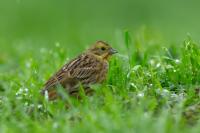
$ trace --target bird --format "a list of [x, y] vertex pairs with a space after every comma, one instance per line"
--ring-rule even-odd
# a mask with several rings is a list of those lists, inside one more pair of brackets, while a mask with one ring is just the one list
[[89, 94], [93, 91], [90, 86], [94, 84], [98, 84], [103, 82], [106, 78], [107, 72], [108, 74], [109, 64], [109, 58], [114, 54], [118, 53], [117, 50], [113, 49], [109, 44], [103, 41], [96, 41], [91, 47], [81, 54], [67, 63], [60, 69], [51, 77], [47, 81], [44, 85], [43, 89], [41, 91], [42, 95], [48, 96], [48, 100], [54, 100], [59, 98], [60, 96], [58, 92], [58, 86], [61, 86], [68, 95], [71, 96], [78, 98], [80, 97], [80, 86], [82, 87], [86, 95], [91, 95]]

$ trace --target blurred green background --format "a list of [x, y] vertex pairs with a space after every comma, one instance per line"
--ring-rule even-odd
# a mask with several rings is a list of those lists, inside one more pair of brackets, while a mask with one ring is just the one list
[[[200, 31], [199, 27], [200, 21], [200, 1], [196, 0], [101, 0], [7, 0], [0, 0], [0, 115], [0, 133], [21, 132], [82, 132], [91, 133], [98, 132], [129, 132], [134, 131], [138, 133], [144, 133], [149, 132], [155, 133], [170, 132], [181, 133], [186, 132], [199, 133], [200, 129], [200, 105], [199, 101], [200, 97], [200, 58], [199, 39]], [[110, 67], [107, 81], [103, 85], [95, 86], [97, 93], [92, 97], [85, 97], [80, 101], [69, 100], [69, 109], [65, 110], [69, 98], [53, 103], [43, 99], [41, 107], [41, 96], [39, 92], [48, 78], [72, 58], [79, 54], [87, 47], [97, 40], [103, 40], [110, 44], [120, 52], [110, 60]], [[190, 126], [185, 123], [195, 123], [198, 119], [198, 123], [194, 126]], [[187, 37], [188, 33], [191, 37]]]
[[200, 1], [196, 0], [98, 0], [86, 0], [82, 1], [74, 0], [0, 0], [0, 40], [7, 41], [13, 41], [26, 39], [47, 41], [74, 44], [88, 43], [100, 39], [110, 41], [112, 42], [113, 37], [118, 31], [122, 31], [125, 29], [129, 29], [133, 34], [141, 27], [148, 27], [170, 42], [181, 41], [185, 38], [188, 32], [195, 40], [199, 40], [200, 28], [199, 30], [200, 19], [199, 15], [200, 11], [199, 4], [200, 6]]

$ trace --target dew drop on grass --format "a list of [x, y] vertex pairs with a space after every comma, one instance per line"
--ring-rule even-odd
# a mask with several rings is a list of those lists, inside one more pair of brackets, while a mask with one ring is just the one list
[[137, 87], [134, 83], [130, 83], [130, 86], [137, 89]]
[[150, 77], [153, 76], [148, 72], [144, 74], [147, 76]]
[[23, 90], [21, 87], [16, 93], [16, 95], [18, 95], [22, 94]]
[[157, 66], [156, 67], [158, 68], [162, 65], [159, 63], [155, 65]]
[[138, 71], [141, 67], [141, 65], [137, 65], [133, 67], [132, 70], [134, 71]]
[[152, 85], [154, 84], [149, 84], [150, 87], [154, 86]]
[[40, 103], [37, 107], [38, 109], [42, 109], [42, 105]]
[[27, 88], [24, 89], [26, 93], [27, 92], [30, 90]]
[[15, 94], [17, 97], [17, 99], [22, 99], [23, 96], [28, 96], [29, 89], [27, 88], [20, 88]]
[[176, 64], [179, 64], [180, 62], [179, 58], [178, 60], [177, 58], [175, 61]]
[[46, 100], [50, 99], [49, 98], [48, 95], [48, 91], [45, 91], [45, 95], [44, 95]]
[[144, 93], [142, 92], [140, 92], [136, 95], [141, 98], [144, 97]]

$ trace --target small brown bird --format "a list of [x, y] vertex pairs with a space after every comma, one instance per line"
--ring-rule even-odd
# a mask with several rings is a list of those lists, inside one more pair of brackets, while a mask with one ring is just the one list
[[94, 45], [76, 58], [72, 60], [68, 63], [66, 64], [56, 73], [47, 81], [42, 90], [42, 92], [43, 96], [46, 92], [48, 95], [49, 100], [53, 100], [59, 97], [59, 95], [56, 89], [57, 86], [61, 85], [65, 89], [68, 94], [77, 97], [79, 97], [79, 89], [81, 84], [87, 96], [91, 91], [90, 85], [98, 83], [100, 83], [105, 80], [107, 73], [109, 65], [108, 62], [109, 57], [114, 54], [118, 52], [111, 47], [111, 46], [106, 43], [102, 41], [97, 41]]

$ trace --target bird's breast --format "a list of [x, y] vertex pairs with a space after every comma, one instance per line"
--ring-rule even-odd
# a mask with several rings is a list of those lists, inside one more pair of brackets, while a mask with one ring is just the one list
[[98, 81], [99, 83], [103, 82], [106, 78], [109, 67], [109, 65], [107, 61], [105, 61], [102, 65], [102, 69], [101, 69], [99, 74]]

